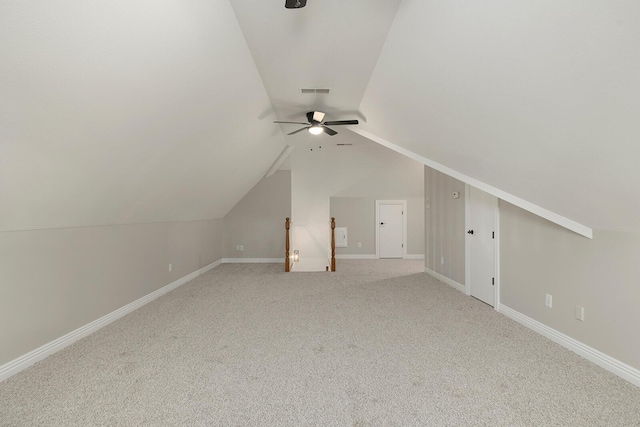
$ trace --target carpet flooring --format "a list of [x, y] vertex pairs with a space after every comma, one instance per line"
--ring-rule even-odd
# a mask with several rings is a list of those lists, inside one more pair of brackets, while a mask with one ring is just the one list
[[640, 426], [640, 389], [501, 315], [488, 306], [449, 287], [423, 273], [423, 261], [340, 260], [338, 273], [283, 273], [281, 264], [228, 264], [220, 266], [14, 376], [0, 384], [0, 425], [5, 426], [356, 426]]

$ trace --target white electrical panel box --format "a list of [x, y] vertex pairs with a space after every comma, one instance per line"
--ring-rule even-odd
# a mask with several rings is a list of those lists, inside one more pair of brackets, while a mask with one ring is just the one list
[[346, 248], [347, 246], [347, 228], [345, 227], [336, 227], [335, 230], [335, 246], [337, 247], [341, 247]]

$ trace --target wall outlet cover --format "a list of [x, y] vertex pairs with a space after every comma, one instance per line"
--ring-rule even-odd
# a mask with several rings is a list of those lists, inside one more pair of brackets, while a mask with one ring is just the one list
[[546, 294], [545, 305], [550, 308], [552, 308], [552, 295], [548, 294]]

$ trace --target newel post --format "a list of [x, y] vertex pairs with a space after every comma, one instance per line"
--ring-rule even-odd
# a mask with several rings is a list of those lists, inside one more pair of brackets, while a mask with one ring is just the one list
[[286, 245], [285, 266], [285, 272], [290, 272], [290, 242], [289, 235], [290, 223], [290, 219], [291, 218], [287, 217], [285, 222], [286, 236]]
[[332, 217], [331, 220], [331, 271], [334, 272], [336, 271], [335, 250], [335, 228], [336, 226], [335, 221], [335, 217]]

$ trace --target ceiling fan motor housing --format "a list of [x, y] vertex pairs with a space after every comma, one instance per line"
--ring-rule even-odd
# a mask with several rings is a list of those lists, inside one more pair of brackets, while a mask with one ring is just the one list
[[292, 9], [298, 9], [303, 7], [306, 6], [306, 0], [286, 0], [285, 3], [285, 8]]

